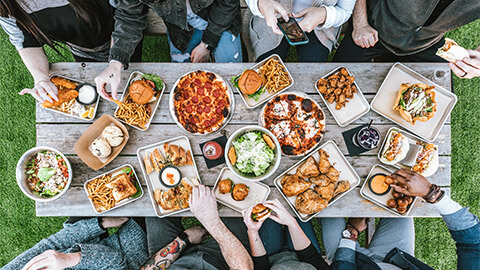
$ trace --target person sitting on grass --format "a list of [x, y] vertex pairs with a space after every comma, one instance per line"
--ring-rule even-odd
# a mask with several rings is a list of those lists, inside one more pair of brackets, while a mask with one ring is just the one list
[[[374, 1], [358, 0], [353, 11], [352, 22], [334, 57], [333, 62], [360, 62], [383, 61], [392, 62], [396, 61], [409, 62], [445, 62], [445, 60], [436, 55], [437, 50], [445, 44], [444, 35], [449, 31], [460, 27], [480, 18], [480, 1], [452, 0], [421, 1], [417, 0], [396, 1], [380, 0]], [[467, 50], [470, 56], [449, 64], [453, 72], [461, 78], [472, 78], [480, 76], [480, 46], [475, 50]]]
[[141, 269], [206, 269], [210, 270], [219, 269], [240, 269], [244, 270], [253, 269], [252, 259], [244, 245], [247, 245], [246, 228], [239, 218], [226, 218], [220, 219], [214, 192], [204, 185], [200, 185], [193, 188], [190, 198], [190, 210], [210, 234], [212, 238], [202, 243], [205, 230], [199, 227], [194, 227], [184, 230], [181, 223], [181, 218], [146, 218], [147, 241], [150, 258]]
[[[344, 218], [321, 218], [323, 241], [327, 255], [333, 269], [430, 269], [434, 269], [413, 257], [414, 252], [415, 234], [413, 218], [381, 218], [368, 249], [360, 247], [357, 242], [357, 237], [366, 227], [366, 218], [349, 218], [347, 225]], [[409, 196], [423, 197], [427, 203], [433, 204], [442, 217], [456, 243], [458, 260], [456, 269], [480, 269], [480, 221], [476, 216], [469, 212], [468, 208], [463, 208], [449, 197], [437, 186], [431, 183], [424, 177], [413, 171], [402, 169], [395, 172], [393, 176], [397, 184], [392, 186], [396, 191]]]
[[[110, 270], [139, 269], [148, 258], [145, 233], [141, 226], [134, 219], [124, 218], [116, 218], [105, 217], [97, 218], [81, 219], [75, 222], [70, 219], [65, 222], [63, 229], [47, 238], [42, 240], [34, 246], [17, 257], [2, 268], [2, 270], [17, 270], [21, 269], [25, 270], [50, 269], [83, 269]], [[107, 228], [121, 227], [118, 231], [112, 235], [108, 235]]]
[[248, 209], [243, 211], [243, 219], [248, 229], [248, 235], [251, 253], [254, 263], [256, 269], [328, 269], [329, 267], [321, 255], [322, 253], [320, 248], [311, 222], [300, 222], [292, 216], [278, 200], [274, 200], [261, 203], [266, 207], [270, 208], [274, 212], [268, 218], [258, 221], [254, 221], [251, 214], [253, 209], [253, 206]]

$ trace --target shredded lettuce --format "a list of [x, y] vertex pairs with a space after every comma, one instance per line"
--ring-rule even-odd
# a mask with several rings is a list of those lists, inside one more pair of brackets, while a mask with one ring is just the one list
[[40, 181], [45, 182], [49, 180], [56, 172], [55, 169], [42, 167], [38, 171], [38, 177]]
[[237, 157], [237, 161], [235, 166], [240, 172], [244, 174], [249, 175], [259, 176], [264, 174], [273, 162], [275, 155], [274, 151], [270, 148], [264, 140], [261, 132], [253, 131], [244, 134], [239, 138], [233, 142], [233, 146], [234, 146]]

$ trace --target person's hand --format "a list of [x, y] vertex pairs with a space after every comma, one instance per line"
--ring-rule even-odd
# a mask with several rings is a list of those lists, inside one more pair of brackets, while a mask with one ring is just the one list
[[470, 79], [476, 77], [480, 77], [480, 47], [476, 49], [478, 50], [466, 50], [469, 52], [470, 56], [469, 58], [465, 58], [461, 61], [458, 61], [454, 63], [449, 63], [449, 65], [452, 70], [458, 77]]
[[347, 223], [353, 226], [357, 229], [359, 234], [364, 231], [367, 227], [366, 220], [366, 218], [349, 218]]
[[107, 229], [109, 228], [113, 228], [122, 226], [123, 224], [129, 220], [129, 218], [125, 217], [103, 217], [101, 220], [103, 228]]
[[318, 25], [322, 25], [325, 23], [326, 17], [326, 9], [323, 7], [309, 7], [311, 8], [302, 9], [304, 10], [292, 15], [296, 18], [299, 18], [303, 17], [303, 19], [298, 23], [302, 30], [306, 32], [310, 32], [315, 29]]
[[354, 25], [352, 34], [352, 38], [355, 44], [363, 48], [367, 48], [372, 47], [378, 42], [378, 32], [368, 24], [363, 24], [365, 25]]
[[217, 224], [221, 222], [218, 213], [216, 200], [214, 192], [210, 188], [203, 185], [194, 186], [189, 200], [190, 210], [193, 214], [202, 224], [207, 230], [213, 225]]
[[265, 18], [267, 25], [272, 28], [273, 33], [281, 35], [283, 35], [283, 34], [280, 30], [277, 24], [277, 14], [281, 15], [285, 21], [288, 21], [289, 19], [288, 13], [286, 9], [279, 3], [273, 0], [258, 0], [258, 6], [260, 11]]
[[26, 94], [30, 94], [38, 101], [42, 103], [45, 101], [53, 102], [52, 98], [57, 101], [58, 101], [58, 90], [56, 86], [47, 78], [34, 83], [34, 87], [30, 89], [31, 88], [26, 88], [20, 91], [19, 94], [22, 95]]
[[203, 239], [205, 234], [206, 234], [206, 230], [200, 226], [194, 226], [185, 230], [184, 232], [188, 237], [189, 242], [192, 244], [199, 244], [201, 243]]
[[207, 48], [207, 45], [203, 42], [202, 41], [199, 45], [194, 48], [191, 54], [191, 60], [193, 63], [197, 63], [208, 62], [209, 58], [210, 52]]
[[107, 100], [110, 100], [110, 96], [105, 89], [106, 85], [110, 85], [111, 89], [111, 97], [115, 100], [117, 100], [117, 92], [121, 77], [121, 71], [124, 65], [118, 61], [112, 60], [109, 64], [109, 66], [94, 79], [96, 86], [98, 94]]
[[54, 250], [48, 250], [30, 260], [21, 270], [52, 270], [63, 269], [75, 266], [80, 262], [81, 256], [81, 252], [73, 253], [68, 253], [66, 254], [58, 252]]
[[276, 213], [270, 215], [269, 218], [280, 224], [288, 226], [293, 226], [297, 223], [295, 219], [288, 211], [279, 201], [275, 199], [276, 200], [270, 200], [263, 203], [263, 205], [269, 208]]
[[423, 197], [427, 195], [430, 189], [432, 184], [423, 176], [413, 171], [405, 169], [399, 169], [391, 176], [396, 180], [396, 184], [391, 185], [396, 191], [409, 196], [414, 196]]
[[252, 219], [251, 214], [253, 209], [255, 205], [253, 205], [250, 207], [242, 211], [243, 220], [246, 226], [248, 231], [253, 232], [258, 232], [261, 227], [263, 223], [266, 219], [256, 222]]

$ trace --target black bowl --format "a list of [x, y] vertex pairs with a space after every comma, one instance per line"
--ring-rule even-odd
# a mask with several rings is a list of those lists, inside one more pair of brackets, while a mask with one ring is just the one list
[[380, 175], [386, 176], [386, 174], [382, 173], [378, 173], [376, 174], [371, 176], [368, 180], [368, 186], [371, 191], [376, 195], [381, 196], [385, 195], [389, 193], [391, 189], [391, 186], [388, 187], [386, 191], [382, 193], [378, 193], [373, 190], [371, 186], [371, 182], [374, 177]]
[[74, 89], [78, 92], [79, 92], [80, 88], [86, 85], [93, 87], [95, 95], [95, 97], [92, 102], [88, 103], [84, 103], [79, 100], [79, 96], [76, 97], [77, 102], [83, 105], [89, 105], [93, 104], [97, 101], [98, 97], [98, 93], [96, 88], [97, 87], [93, 85], [88, 83], [84, 83], [77, 85], [78, 86]]
[[[171, 165], [166, 165], [159, 173], [159, 180], [163, 186], [170, 188], [173, 188], [177, 186], [181, 183], [182, 175], [180, 170], [176, 167]], [[176, 184], [172, 185], [164, 182], [161, 176], [162, 176], [163, 171], [168, 168], [172, 168], [176, 170], [179, 174], [179, 176], [180, 180]]]

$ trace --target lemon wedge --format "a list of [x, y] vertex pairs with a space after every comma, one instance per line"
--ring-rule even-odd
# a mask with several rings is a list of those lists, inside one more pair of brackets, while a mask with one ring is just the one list
[[82, 113], [81, 116], [83, 118], [87, 118], [92, 119], [94, 114], [94, 109], [93, 107], [89, 109]]

